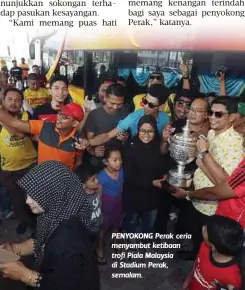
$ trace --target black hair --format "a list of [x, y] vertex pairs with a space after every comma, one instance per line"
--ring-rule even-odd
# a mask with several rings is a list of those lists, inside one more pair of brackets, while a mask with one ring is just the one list
[[216, 98], [219, 96], [214, 92], [209, 92], [205, 95], [205, 98], [213, 97]]
[[39, 68], [39, 66], [35, 64], [31, 67], [34, 68], [36, 67]]
[[27, 80], [39, 80], [39, 76], [38, 75], [34, 73], [30, 73], [27, 78]]
[[231, 97], [226, 96], [222, 97], [219, 97], [215, 99], [212, 103], [212, 105], [216, 104], [220, 104], [224, 106], [226, 109], [228, 113], [233, 114], [238, 112], [238, 103]]
[[126, 80], [122, 77], [119, 76], [116, 78], [117, 82], [121, 81], [122, 82], [126, 82]]
[[50, 88], [52, 88], [52, 86], [53, 86], [55, 82], [60, 81], [64, 82], [68, 88], [69, 82], [66, 76], [62, 75], [57, 75], [53, 77], [50, 81]]
[[75, 174], [79, 177], [82, 183], [83, 183], [87, 182], [90, 178], [97, 174], [98, 172], [95, 167], [91, 166], [92, 165], [87, 165], [87, 166], [83, 164], [81, 165], [75, 170]]
[[182, 97], [184, 97], [190, 99], [192, 102], [196, 97], [197, 95], [198, 97], [198, 92], [194, 90], [186, 89], [180, 89], [176, 91], [175, 100], [176, 101], [180, 99]]
[[118, 146], [109, 146], [105, 148], [105, 151], [103, 159], [107, 160], [110, 156], [112, 152], [119, 151], [121, 155], [121, 148]]
[[205, 105], [206, 103], [206, 107], [207, 113], [210, 109], [210, 105], [206, 98], [202, 96], [199, 96], [197, 97], [191, 101], [191, 105], [195, 100], [200, 100], [204, 101]]
[[153, 84], [149, 87], [148, 91], [149, 95], [150, 95], [158, 99], [158, 101], [159, 105], [163, 105], [166, 101], [170, 94], [170, 90], [165, 86], [162, 84]]
[[150, 73], [152, 74], [149, 75], [160, 75], [162, 79], [163, 83], [164, 83], [165, 80], [164, 75], [160, 70], [156, 70]]
[[126, 95], [126, 91], [125, 86], [119, 83], [114, 83], [110, 85], [109, 85], [106, 92], [107, 96], [110, 95], [114, 95], [120, 97], [125, 97]]
[[24, 97], [23, 92], [16, 88], [8, 88], [4, 91], [3, 98], [4, 99], [5, 99], [8, 93], [11, 92], [15, 92], [20, 94], [22, 100], [24, 100]]
[[245, 273], [244, 244], [245, 239], [243, 229], [239, 223], [234, 220], [227, 217], [218, 215], [213, 215], [215, 216], [211, 216], [207, 225], [208, 241], [214, 246], [218, 253], [222, 254], [226, 256], [232, 256], [236, 258], [241, 273], [242, 279], [242, 285], [241, 289], [245, 290]]

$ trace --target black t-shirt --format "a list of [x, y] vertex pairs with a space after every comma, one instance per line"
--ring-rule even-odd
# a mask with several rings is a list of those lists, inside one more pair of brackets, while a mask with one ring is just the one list
[[14, 67], [10, 69], [10, 74], [15, 80], [16, 81], [22, 80], [22, 74], [23, 72], [21, 68], [19, 67]]
[[[99, 107], [91, 112], [88, 117], [84, 128], [86, 133], [87, 132], [94, 133], [94, 136], [100, 135], [100, 134], [109, 132], [110, 131], [116, 127], [119, 121], [123, 119], [128, 115], [128, 111], [124, 108], [123, 108], [115, 114], [110, 114], [105, 111], [104, 107]], [[91, 162], [92, 164], [96, 166], [101, 163], [101, 158], [96, 157], [92, 155]], [[120, 144], [122, 143], [115, 138], [111, 140], [105, 145], [111, 145], [115, 146]]]
[[[183, 127], [186, 125], [187, 119], [179, 119], [172, 123], [172, 127], [175, 128], [175, 132], [174, 130], [173, 135], [175, 134], [182, 133], [183, 131]], [[194, 172], [198, 167], [196, 164], [196, 160], [195, 158], [192, 162], [186, 165], [185, 170], [188, 171]], [[170, 153], [169, 152], [170, 167], [171, 169], [177, 166], [176, 162], [170, 157]]]
[[42, 120], [46, 122], [56, 122], [57, 116], [58, 111], [53, 109], [50, 103], [46, 103], [46, 104], [40, 106], [34, 109], [34, 111], [31, 119], [34, 120]]

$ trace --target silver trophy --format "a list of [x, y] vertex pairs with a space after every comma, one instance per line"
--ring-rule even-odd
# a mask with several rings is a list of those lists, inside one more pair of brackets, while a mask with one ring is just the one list
[[190, 163], [196, 158], [197, 154], [197, 150], [196, 145], [197, 141], [197, 137], [191, 136], [189, 129], [189, 122], [188, 119], [186, 124], [183, 128], [183, 133], [178, 133], [174, 135], [170, 138], [170, 146], [169, 150], [171, 156], [177, 164], [177, 169], [172, 169], [169, 171], [167, 180], [171, 185], [183, 188], [189, 188], [192, 184], [192, 172], [185, 172], [185, 166]]

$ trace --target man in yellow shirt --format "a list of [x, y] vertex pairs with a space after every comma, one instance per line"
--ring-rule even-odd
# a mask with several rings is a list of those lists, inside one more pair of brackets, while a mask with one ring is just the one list
[[32, 73], [28, 75], [27, 82], [27, 87], [28, 87], [24, 92], [24, 99], [27, 105], [28, 106], [29, 106], [33, 109], [46, 103], [51, 100], [50, 94], [46, 88], [41, 88], [40, 85], [40, 80], [38, 75], [33, 73]]
[[[235, 131], [232, 125], [236, 117], [238, 110], [238, 106], [235, 100], [230, 97], [220, 97], [213, 101], [209, 115], [209, 120], [211, 129], [208, 134], [207, 139], [203, 138], [200, 138], [197, 143], [198, 154], [197, 161], [198, 168], [195, 172], [193, 181], [195, 190], [198, 190], [207, 187], [212, 187], [219, 184], [222, 184], [232, 173], [242, 160], [244, 156], [243, 137]], [[193, 252], [180, 252], [178, 256], [184, 259], [195, 258], [202, 240], [202, 226], [207, 222], [208, 218], [216, 213], [218, 202], [211, 200], [192, 199], [181, 213], [182, 215], [178, 217], [184, 221], [185, 221], [187, 233], [188, 232], [192, 234], [193, 246]]]
[[[24, 233], [27, 227], [27, 226], [34, 226], [34, 219], [30, 211], [25, 202], [25, 196], [24, 194], [17, 184], [17, 181], [27, 173], [37, 162], [37, 152], [30, 137], [22, 134], [13, 129], [2, 126], [0, 134], [0, 150], [2, 174], [2, 183], [7, 192], [9, 193], [14, 210], [21, 223], [17, 228], [18, 234]], [[27, 121], [29, 117], [27, 112], [20, 113], [21, 111], [23, 100], [23, 96], [22, 92], [15, 88], [9, 88], [4, 93], [2, 102], [4, 109], [8, 111], [14, 117]]]
[[[164, 77], [162, 73], [163, 72], [157, 71], [153, 71], [155, 72], [152, 72], [149, 78], [148, 84], [148, 88], [153, 84], [164, 84]], [[137, 95], [133, 98], [133, 102], [135, 107], [135, 111], [143, 108], [142, 100], [144, 96], [146, 96], [145, 92], [144, 94], [141, 94]]]

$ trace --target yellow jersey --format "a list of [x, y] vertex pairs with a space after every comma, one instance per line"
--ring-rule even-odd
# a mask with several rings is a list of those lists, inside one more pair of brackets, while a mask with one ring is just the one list
[[[3, 127], [2, 128], [0, 134], [0, 144], [1, 166], [2, 170], [7, 171], [15, 171], [27, 168], [37, 161], [37, 152], [32, 142], [31, 138], [26, 136], [21, 137], [10, 133]], [[23, 112], [21, 119], [25, 121], [29, 120], [27, 112]]]
[[[168, 98], [163, 106], [163, 107], [162, 111], [168, 114], [171, 114], [170, 106], [174, 103], [175, 94], [170, 94]], [[146, 97], [146, 94], [138, 94], [140, 95], [136, 95], [133, 99], [133, 102], [135, 107], [135, 111], [143, 108], [142, 100], [145, 95]]]
[[44, 88], [40, 88], [36, 91], [28, 88], [24, 92], [24, 96], [25, 100], [32, 109], [33, 109], [46, 103], [51, 100], [51, 96], [49, 94], [48, 90]]

